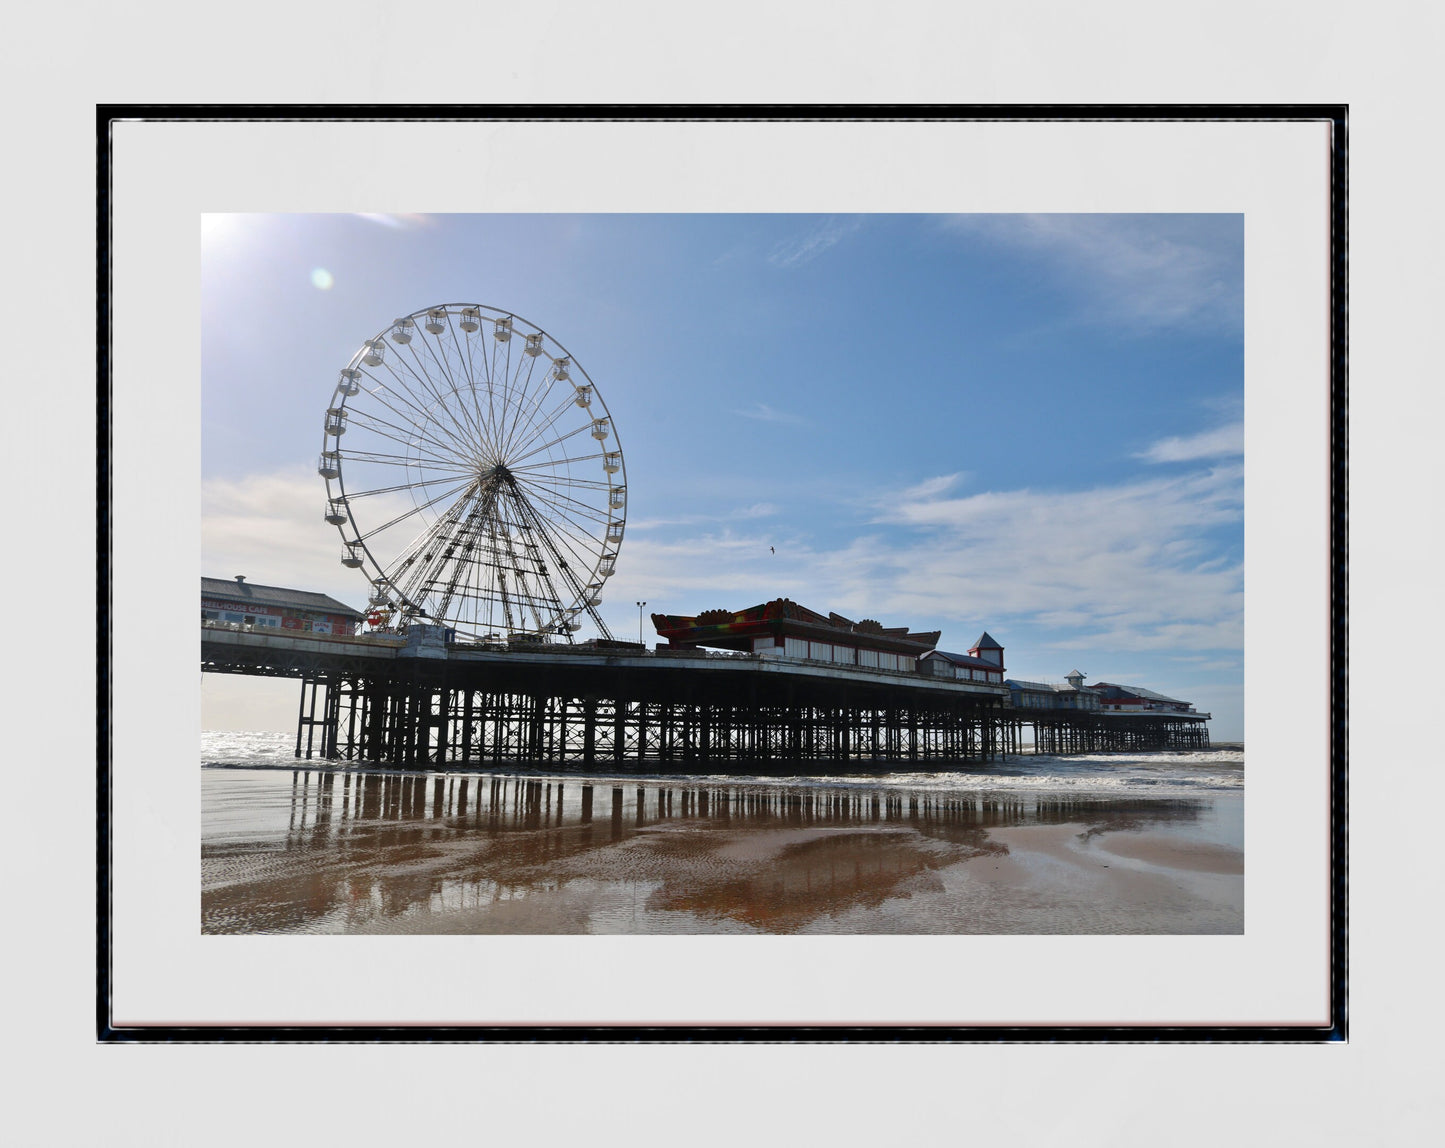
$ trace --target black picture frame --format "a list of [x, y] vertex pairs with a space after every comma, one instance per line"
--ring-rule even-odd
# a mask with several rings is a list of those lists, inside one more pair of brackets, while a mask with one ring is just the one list
[[[293, 106], [99, 105], [96, 109], [97, 392], [96, 587], [97, 600], [96, 1033], [101, 1043], [324, 1042], [716, 1042], [971, 1042], [1332, 1043], [1348, 1037], [1348, 606], [1348, 107], [1344, 105], [714, 105], [297, 105]], [[113, 871], [112, 844], [112, 472], [112, 224], [113, 125], [122, 120], [217, 123], [253, 120], [320, 121], [357, 120], [559, 120], [598, 117], [665, 121], [801, 119], [806, 120], [956, 121], [1317, 122], [1329, 125], [1330, 314], [1329, 451], [1330, 614], [1329, 625], [1330, 924], [1328, 950], [1330, 998], [1327, 1022], [1316, 1025], [1083, 1026], [855, 1025], [537, 1025], [461, 1026], [431, 1025], [117, 1025], [113, 1018], [112, 882], [124, 876]]]

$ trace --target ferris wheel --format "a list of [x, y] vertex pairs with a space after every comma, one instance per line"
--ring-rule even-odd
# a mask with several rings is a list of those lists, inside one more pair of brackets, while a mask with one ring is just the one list
[[418, 621], [441, 625], [475, 641], [572, 638], [586, 614], [604, 638], [612, 637], [598, 614], [604, 583], [614, 572], [625, 525], [626, 485], [622, 453], [610, 414], [592, 381], [568, 352], [547, 333], [507, 311], [478, 304], [443, 304], [407, 314], [363, 343], [339, 375], [326, 416], [319, 470], [327, 489], [325, 520], [338, 528], [343, 540], [342, 565], [364, 571], [371, 584], [367, 615], [373, 625], [399, 629]]

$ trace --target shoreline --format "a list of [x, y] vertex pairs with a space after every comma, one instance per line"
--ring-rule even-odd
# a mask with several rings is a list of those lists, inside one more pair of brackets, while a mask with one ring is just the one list
[[[1243, 769], [1243, 750], [1241, 742], [1236, 746], [1218, 746], [1208, 750], [1101, 751], [1081, 754], [1017, 754], [988, 761], [907, 762], [882, 768], [868, 768], [872, 760], [830, 762], [836, 770], [768, 768], [782, 764], [763, 761], [746, 763], [750, 768], [727, 770], [706, 767], [707, 763], [698, 763], [691, 769], [670, 768], [684, 763], [656, 761], [639, 765], [596, 762], [591, 764], [560, 762], [449, 762], [412, 765], [321, 759], [259, 757], [254, 760], [201, 760], [201, 770], [258, 770], [347, 774], [393, 774], [401, 776], [507, 776], [672, 779], [800, 780], [854, 777], [875, 779], [984, 774], [988, 771], [1054, 763], [1083, 765], [1100, 761], [1185, 763], [1205, 758], [1220, 769]], [[1212, 760], [1220, 755], [1237, 755], [1241, 761]]]

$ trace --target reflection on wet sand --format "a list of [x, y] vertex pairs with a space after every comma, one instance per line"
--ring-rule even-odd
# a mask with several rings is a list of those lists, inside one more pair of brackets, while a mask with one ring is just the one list
[[1193, 822], [1211, 803], [1199, 800], [999, 799], [864, 784], [752, 785], [725, 782], [587, 781], [498, 776], [298, 771], [291, 774], [212, 770], [202, 851], [204, 932], [509, 931], [628, 931], [643, 913], [650, 931], [799, 931], [866, 910], [941, 891], [944, 874], [983, 858], [1003, 859], [1011, 849], [991, 834], [1020, 827], [1078, 825], [1081, 838]]
[[[890, 898], [907, 896], [914, 890], [939, 888], [937, 881], [927, 880], [934, 870], [990, 852], [1007, 852], [1004, 847], [987, 843], [983, 829], [972, 829], [975, 845], [933, 843], [904, 829], [844, 831], [800, 839], [786, 831], [762, 831], [761, 840], [749, 842], [749, 858], [754, 864], [736, 867], [744, 871], [736, 875], [728, 871], [666, 879], [646, 900], [648, 909], [688, 912], [712, 919], [728, 918], [768, 932], [793, 932], [822, 916], [835, 915], [852, 908], [875, 908]], [[726, 858], [726, 848], [714, 845], [714, 855]]]

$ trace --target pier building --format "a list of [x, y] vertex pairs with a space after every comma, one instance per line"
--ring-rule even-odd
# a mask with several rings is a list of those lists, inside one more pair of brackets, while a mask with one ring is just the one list
[[201, 577], [201, 624], [224, 625], [345, 636], [354, 634], [364, 615], [327, 595], [315, 592], [248, 583], [244, 575], [236, 575], [233, 580]]
[[856, 622], [834, 612], [824, 615], [783, 597], [738, 611], [712, 609], [695, 616], [652, 614], [652, 621], [659, 636], [667, 639], [669, 649], [711, 648], [753, 653], [763, 657], [819, 661], [878, 669], [910, 671], [936, 646], [942, 632], [912, 632], [906, 627], [885, 628], [876, 620], [866, 619]]
[[1189, 702], [1169, 697], [1142, 687], [1100, 682], [1091, 688], [1099, 695], [1101, 709], [1114, 713], [1195, 713], [1194, 706]]
[[1085, 675], [1075, 668], [1060, 684], [1006, 678], [1010, 699], [1009, 710], [1013, 727], [1006, 741], [1022, 745], [1024, 726], [1030, 727], [1035, 753], [1058, 754], [1169, 749], [1200, 750], [1211, 747], [1206, 723], [1212, 715], [1195, 711], [1194, 705], [1136, 687], [1123, 687], [1107, 683], [1084, 686]]
[[969, 650], [966, 655], [934, 650], [920, 660], [920, 670], [933, 675], [998, 685], [1004, 682], [1003, 676], [1006, 671], [1003, 658], [1004, 649], [985, 631]]
[[1085, 675], [1076, 669], [1066, 675], [1063, 683], [1046, 683], [1016, 679], [1006, 679], [1005, 683], [1010, 691], [1012, 705], [1017, 708], [1032, 709], [1068, 709], [1086, 711], [1096, 711], [1102, 709], [1099, 688], [1083, 686]]

